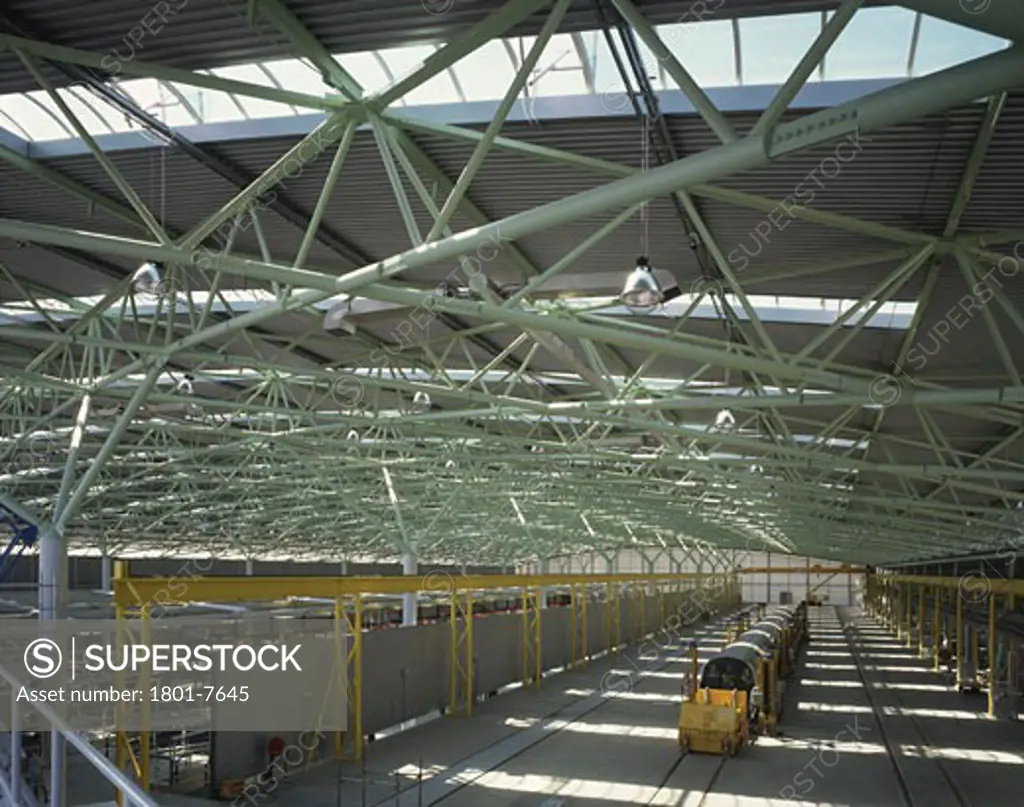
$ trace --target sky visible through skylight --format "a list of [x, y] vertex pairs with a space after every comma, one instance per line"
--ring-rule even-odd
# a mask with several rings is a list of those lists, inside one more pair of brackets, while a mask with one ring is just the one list
[[[859, 10], [810, 82], [865, 79], [898, 79], [928, 74], [1003, 49], [1007, 41], [923, 15], [915, 38], [915, 13], [899, 6]], [[712, 20], [661, 26], [657, 29], [664, 42], [702, 87], [727, 87], [782, 84], [813, 41], [828, 15], [810, 13], [736, 20]], [[557, 34], [548, 43], [528, 83], [523, 99], [594, 94], [621, 105], [622, 85], [602, 31], [590, 31], [575, 35]], [[118, 85], [142, 107], [172, 127], [293, 116], [310, 112], [281, 103], [186, 87], [150, 79], [121, 80]], [[535, 41], [534, 36], [492, 41], [399, 100], [401, 107], [499, 100], [512, 80], [517, 66]], [[0, 96], [0, 126], [25, 141], [74, 140], [74, 131], [45, 92], [41, 91]], [[339, 63], [372, 94], [413, 70], [441, 45], [423, 45], [338, 55]], [[327, 91], [319, 72], [302, 60], [290, 59], [204, 70], [217, 76], [316, 95]], [[59, 91], [92, 135], [131, 131], [134, 125], [105, 103], [83, 91]], [[674, 90], [675, 86], [645, 45], [637, 43], [656, 90]]]

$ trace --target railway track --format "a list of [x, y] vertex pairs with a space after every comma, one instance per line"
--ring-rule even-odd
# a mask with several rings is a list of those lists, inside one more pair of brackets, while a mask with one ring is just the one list
[[[428, 807], [432, 805], [444, 805], [461, 800], [463, 787], [473, 787], [473, 780], [478, 776], [486, 776], [488, 772], [477, 770], [473, 776], [461, 777], [457, 770], [462, 766], [461, 762], [442, 777], [426, 780], [422, 785], [422, 794], [414, 793], [412, 787], [395, 796], [372, 801], [373, 807]], [[615, 697], [603, 697], [600, 703], [571, 715], [566, 713], [575, 711], [574, 707], [560, 710], [544, 719], [543, 723], [554, 725], [532, 741], [522, 743], [522, 747], [499, 763], [504, 766], [516, 758], [571, 731], [574, 725], [595, 717], [602, 709], [615, 701]], [[641, 689], [653, 679], [647, 678], [648, 673], [656, 673], [670, 662], [685, 660], [687, 656], [686, 640], [668, 652], [663, 659], [639, 672], [630, 690]], [[573, 797], [556, 794], [537, 794], [536, 805], [555, 804], [562, 798], [568, 804], [573, 803]], [[663, 789], [675, 770], [689, 758], [677, 756], [664, 774], [657, 790]], [[705, 630], [709, 628], [714, 632], [707, 639], [720, 637], [725, 629], [721, 621], [727, 614], [719, 616], [712, 624], [701, 626]], [[461, 780], [456, 787], [444, 786], [443, 781]], [[653, 799], [637, 803], [658, 804], [656, 792]], [[669, 708], [674, 717], [678, 712], [678, 707], [672, 704]], [[720, 771], [715, 771], [716, 780]]]
[[[885, 803], [894, 804], [897, 798], [906, 807], [936, 807], [934, 801], [922, 796], [921, 782], [911, 767], [909, 780], [899, 746], [908, 744], [927, 748], [930, 742], [925, 729], [912, 713], [903, 713], [898, 730], [892, 723], [886, 724], [886, 710], [906, 708], [896, 689], [879, 689], [878, 684], [885, 683], [883, 672], [867, 656], [863, 647], [865, 636], [859, 632], [858, 618], [843, 609], [836, 609], [836, 615], [856, 676], [863, 688], [867, 708], [871, 709], [878, 734], [874, 735], [883, 748], [894, 775], [897, 792]], [[690, 754], [675, 757], [665, 765], [661, 774], [653, 773], [648, 781], [653, 787], [634, 802], [655, 807], [677, 807], [684, 799], [687, 807], [706, 807], [723, 794], [715, 788], [739, 771], [729, 765], [743, 766], [749, 762], [748, 754], [742, 753], [735, 758]], [[473, 779], [487, 772], [479, 770], [474, 776], [464, 778], [459, 786], [433, 789], [442, 782], [426, 782], [421, 796], [406, 791], [398, 797], [372, 801], [381, 807], [460, 804], [467, 803], [464, 787], [473, 787]], [[601, 705], [559, 718], [554, 714], [549, 718], [559, 723], [534, 739], [523, 743], [520, 749], [499, 764], [503, 767], [520, 755], [532, 751], [573, 730], [575, 724], [588, 722], [612, 700], [606, 700]], [[928, 756], [926, 765], [934, 766], [933, 785], [941, 779], [941, 790], [951, 795], [941, 802], [944, 807], [974, 807], [943, 760]], [[547, 807], [576, 804], [578, 800], [570, 790], [531, 794], [515, 802], [516, 806], [529, 804]], [[676, 658], [682, 657], [682, 649], [678, 648], [669, 655]], [[901, 735], [910, 727], [915, 738]], [[642, 678], [637, 684], [643, 686]]]
[[[866, 674], [866, 669], [879, 673], [873, 666], [865, 662], [860, 652], [859, 641], [859, 631], [857, 621], [842, 609], [837, 608], [837, 614], [849, 647], [859, 677], [864, 687], [864, 691], [875, 716], [881, 740], [884, 746], [898, 785], [901, 797], [906, 807], [926, 807], [923, 801], [915, 800], [904, 770], [900, 763], [900, 756], [893, 744], [885, 728], [884, 709], [879, 703], [874, 687]], [[961, 807], [973, 807], [972, 803], [956, 782], [950, 771], [940, 758], [931, 757], [944, 781], [950, 793]], [[924, 730], [916, 718], [910, 712], [904, 712], [902, 716], [913, 728], [920, 740], [920, 745], [926, 748], [931, 745]], [[888, 688], [887, 693], [901, 709], [905, 707], [897, 691]]]

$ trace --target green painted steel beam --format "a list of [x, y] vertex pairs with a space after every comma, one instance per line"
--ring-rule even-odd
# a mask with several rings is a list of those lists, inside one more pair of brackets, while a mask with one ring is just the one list
[[490, 14], [463, 34], [454, 39], [444, 47], [427, 57], [421, 65], [371, 98], [368, 102], [379, 109], [386, 108], [409, 93], [492, 40], [500, 37], [546, 6], [551, 6], [552, 0], [509, 0], [503, 6]]
[[250, 0], [254, 5], [255, 14], [265, 18], [284, 34], [300, 54], [307, 59], [321, 72], [325, 81], [343, 93], [349, 101], [354, 101], [362, 98], [362, 89], [349, 73], [342, 67], [328, 50], [313, 36], [295, 14], [280, 0]]

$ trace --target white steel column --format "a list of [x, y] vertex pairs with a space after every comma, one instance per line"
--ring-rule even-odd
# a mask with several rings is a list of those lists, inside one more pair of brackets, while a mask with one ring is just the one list
[[112, 558], [104, 552], [100, 558], [100, 577], [101, 575], [100, 588], [102, 591], [107, 592], [112, 590]]
[[252, 576], [254, 573], [254, 561], [250, 558], [245, 558], [245, 576]]
[[[43, 535], [40, 541], [39, 562], [39, 609], [41, 621], [55, 621], [63, 616], [67, 587], [66, 568], [66, 544], [55, 528], [50, 528]], [[65, 746], [63, 736], [57, 731], [50, 731], [50, 807], [63, 807], [66, 803], [66, 793], [64, 783], [65, 759]]]
[[[403, 627], [414, 626], [417, 624], [417, 616], [418, 594], [416, 591], [403, 594], [403, 619], [402, 623]], [[414, 576], [418, 573], [416, 557], [411, 553], [406, 553], [402, 556], [403, 574], [407, 576]]]

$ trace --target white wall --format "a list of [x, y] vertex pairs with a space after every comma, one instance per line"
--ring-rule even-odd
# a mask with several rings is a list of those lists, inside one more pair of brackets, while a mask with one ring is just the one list
[[[743, 602], [779, 603], [781, 592], [790, 592], [794, 603], [806, 599], [809, 588], [825, 603], [844, 606], [859, 604], [863, 592], [864, 578], [862, 574], [839, 573], [834, 576], [820, 573], [807, 574], [804, 569], [808, 564], [833, 567], [841, 564], [831, 560], [779, 553], [755, 552], [743, 552], [736, 562], [744, 567], [799, 567], [798, 571], [785, 573], [753, 573], [741, 575]], [[582, 553], [577, 555], [549, 559], [549, 572], [553, 574], [573, 574], [606, 573], [613, 571], [604, 557], [596, 553]], [[696, 563], [688, 558], [682, 550], [671, 550], [644, 549], [648, 557], [654, 560], [654, 573], [671, 573], [674, 569], [673, 559], [682, 562], [681, 571], [685, 573], [698, 572]], [[618, 551], [618, 573], [646, 573], [650, 570], [640, 550], [629, 549]], [[540, 573], [540, 564], [534, 563], [519, 567], [519, 572], [529, 574]], [[701, 571], [709, 573], [712, 569], [710, 562], [705, 562]]]
[[[569, 574], [608, 573], [613, 572], [604, 556], [595, 552], [585, 552], [572, 556], [551, 558], [549, 562], [549, 572], [553, 574]], [[687, 558], [686, 554], [682, 549], [666, 550], [645, 548], [643, 552], [654, 562], [653, 573], [673, 573], [676, 562], [682, 562], [682, 571], [686, 573], [697, 572], [696, 564]], [[624, 549], [617, 552], [617, 572], [622, 574], [639, 573], [647, 573], [651, 570], [640, 550]], [[530, 574], [540, 573], [540, 563], [526, 563], [517, 568], [519, 573]], [[709, 562], [705, 562], [702, 571], [708, 572], [712, 570]]]
[[864, 574], [839, 573], [834, 575], [818, 573], [808, 574], [802, 567], [818, 565], [829, 567], [839, 565], [835, 561], [776, 553], [751, 553], [748, 567], [801, 567], [799, 571], [784, 573], [754, 573], [743, 575], [742, 583], [742, 597], [744, 602], [759, 602], [780, 603], [780, 593], [789, 592], [794, 603], [806, 598], [810, 589], [826, 604], [844, 606], [857, 604], [863, 594]]

